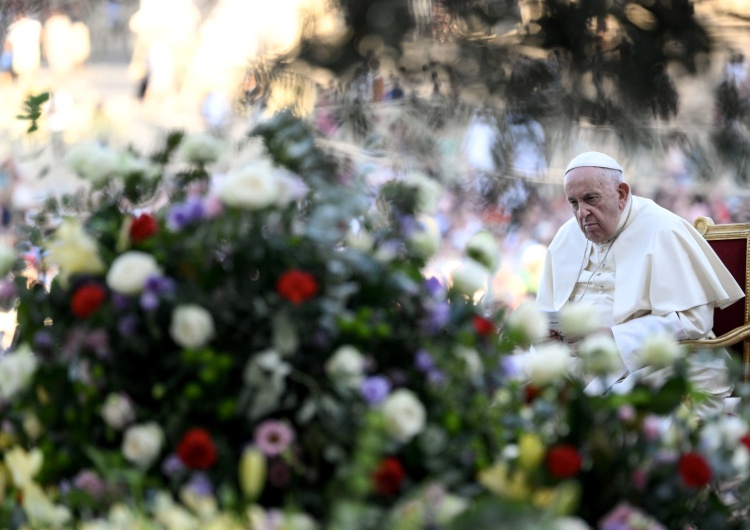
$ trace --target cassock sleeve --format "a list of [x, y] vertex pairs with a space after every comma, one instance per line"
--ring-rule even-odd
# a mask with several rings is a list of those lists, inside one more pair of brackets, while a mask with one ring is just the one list
[[677, 340], [694, 339], [704, 338], [710, 334], [713, 323], [713, 305], [705, 304], [684, 311], [668, 313], [664, 315], [658, 315], [649, 314], [638, 317], [612, 327], [612, 332], [625, 368], [631, 373], [645, 366], [640, 357], [640, 349], [644, 339], [653, 334], [664, 333], [671, 335]]

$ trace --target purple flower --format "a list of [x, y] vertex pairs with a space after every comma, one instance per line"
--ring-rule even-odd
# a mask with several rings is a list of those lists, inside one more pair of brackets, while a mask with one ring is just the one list
[[120, 293], [112, 293], [112, 301], [115, 308], [120, 311], [124, 311], [129, 307], [131, 299], [127, 296]]
[[161, 469], [164, 475], [170, 478], [174, 478], [177, 475], [184, 471], [186, 467], [180, 458], [174, 452], [162, 461]]
[[275, 456], [283, 452], [291, 443], [294, 439], [294, 431], [286, 422], [275, 420], [266, 420], [257, 427], [254, 436], [254, 442], [257, 448], [267, 456]]
[[387, 378], [380, 376], [373, 376], [365, 379], [360, 386], [360, 392], [364, 399], [371, 405], [379, 405], [387, 396], [392, 388]]
[[204, 210], [202, 202], [199, 198], [192, 198], [184, 203], [179, 203], [172, 206], [167, 214], [167, 226], [172, 232], [177, 232], [183, 229], [187, 226], [203, 218]]
[[52, 348], [53, 344], [53, 339], [51, 333], [44, 331], [39, 331], [34, 334], [33, 342], [35, 350], [40, 350], [47, 351]]
[[137, 330], [138, 323], [138, 319], [133, 315], [124, 315], [118, 322], [117, 326], [119, 334], [123, 337], [130, 337], [134, 336]]
[[194, 472], [186, 486], [194, 493], [199, 496], [209, 496], [213, 494], [213, 485], [207, 474], [202, 472]]
[[429, 313], [424, 323], [425, 328], [428, 333], [434, 334], [438, 332], [446, 326], [450, 319], [451, 310], [450, 306], [446, 301], [434, 303], [429, 309]]
[[435, 385], [439, 385], [445, 382], [446, 378], [445, 373], [437, 369], [431, 369], [427, 374], [427, 379], [431, 384]]
[[146, 281], [144, 288], [144, 290], [158, 294], [167, 294], [173, 292], [175, 288], [175, 281], [171, 278], [164, 276], [150, 276]]
[[500, 368], [502, 375], [508, 378], [514, 378], [520, 375], [521, 371], [518, 361], [512, 355], [508, 355], [503, 357], [500, 361]]
[[168, 277], [160, 276], [150, 276], [147, 280], [140, 298], [140, 304], [143, 309], [147, 311], [155, 310], [159, 305], [160, 299], [163, 295], [172, 293], [175, 288], [175, 284], [174, 280]]
[[424, 281], [424, 286], [426, 291], [428, 295], [432, 297], [436, 297], [440, 294], [444, 294], [445, 291], [443, 286], [440, 282], [436, 277], [430, 277]]
[[425, 350], [419, 350], [415, 355], [414, 365], [417, 369], [422, 372], [426, 372], [434, 368], [435, 366], [434, 362], [430, 353]]
[[402, 215], [398, 217], [398, 221], [402, 232], [406, 236], [410, 235], [416, 228], [418, 224], [414, 216], [408, 215]]
[[144, 291], [141, 295], [140, 300], [140, 304], [142, 308], [146, 311], [152, 311], [158, 308], [159, 304], [159, 297], [156, 293], [148, 291]]
[[73, 479], [73, 486], [78, 489], [84, 491], [93, 497], [97, 498], [101, 496], [105, 489], [105, 483], [96, 473], [90, 470], [81, 470]]
[[97, 356], [101, 359], [107, 359], [111, 354], [111, 349], [109, 343], [109, 337], [105, 329], [96, 329], [89, 332], [85, 339], [85, 345], [89, 348], [94, 351]]

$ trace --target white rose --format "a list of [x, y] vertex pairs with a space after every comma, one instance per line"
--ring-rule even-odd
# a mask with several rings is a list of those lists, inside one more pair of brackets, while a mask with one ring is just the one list
[[138, 467], [143, 469], [147, 468], [156, 460], [161, 450], [164, 439], [164, 435], [160, 426], [155, 421], [130, 427], [125, 433], [122, 445], [122, 452], [126, 459], [132, 462]]
[[736, 416], [721, 416], [719, 420], [719, 424], [722, 434], [728, 445], [733, 446], [737, 445], [740, 441], [748, 432], [748, 426], [745, 420]]
[[510, 329], [521, 334], [525, 340], [531, 343], [535, 343], [547, 337], [549, 333], [548, 322], [545, 316], [538, 310], [534, 306], [531, 302], [524, 302], [517, 307], [508, 317], [507, 324]]
[[643, 342], [641, 348], [641, 358], [643, 363], [648, 366], [663, 367], [671, 365], [681, 355], [681, 349], [679, 345], [671, 335], [664, 333], [658, 333], [648, 336]]
[[101, 413], [104, 420], [110, 427], [120, 430], [130, 423], [135, 420], [135, 411], [129, 398], [123, 394], [115, 393], [110, 393], [105, 400]]
[[567, 371], [572, 358], [568, 346], [558, 342], [549, 343], [538, 345], [535, 352], [528, 357], [524, 364], [524, 371], [529, 379], [534, 385], [543, 386], [554, 382], [566, 377]]
[[467, 372], [470, 378], [475, 379], [479, 378], [483, 375], [484, 369], [481, 358], [478, 352], [473, 348], [462, 346], [457, 346], [457, 353], [459, 358], [463, 359], [466, 365]]
[[740, 444], [740, 446], [736, 448], [732, 456], [731, 461], [732, 467], [737, 473], [739, 477], [746, 478], [750, 472], [750, 453], [744, 445]]
[[71, 147], [64, 158], [64, 162], [76, 173], [85, 179], [95, 183], [102, 181], [108, 177], [115, 173], [120, 163], [118, 153], [111, 149], [104, 147], [97, 143], [82, 143]]
[[397, 440], [405, 443], [409, 441], [423, 430], [426, 422], [426, 411], [423, 405], [412, 391], [405, 389], [397, 389], [387, 397], [382, 406], [382, 411], [385, 419], [387, 431]]
[[722, 438], [723, 438], [720, 426], [715, 423], [709, 423], [702, 428], [700, 432], [700, 438], [701, 448], [710, 453], [717, 451], [722, 447]]
[[562, 334], [568, 337], [584, 337], [601, 328], [603, 324], [599, 310], [592, 304], [584, 302], [578, 302], [574, 304], [569, 304], [563, 307], [560, 313], [560, 322]]
[[81, 222], [75, 219], [69, 219], [64, 220], [54, 233], [53, 237], [43, 244], [48, 253], [43, 260], [48, 264], [53, 264], [59, 267], [63, 281], [70, 275], [79, 273], [86, 274], [97, 274], [105, 271], [105, 265], [99, 255], [96, 241], [86, 233]]
[[360, 227], [358, 230], [350, 230], [345, 237], [345, 244], [349, 247], [364, 252], [368, 252], [372, 250], [374, 245], [374, 239], [370, 232]]
[[118, 165], [114, 171], [115, 175], [124, 177], [136, 173], [140, 173], [148, 180], [152, 180], [159, 176], [160, 171], [158, 166], [151, 161], [136, 157], [128, 153], [122, 153], [118, 159]]
[[279, 184], [274, 174], [274, 170], [269, 162], [263, 161], [250, 164], [240, 169], [229, 173], [220, 184], [217, 191], [217, 195], [225, 205], [251, 210], [262, 209], [275, 203], [280, 197], [280, 189]]
[[15, 446], [5, 453], [5, 464], [10, 472], [13, 484], [20, 489], [22, 489], [32, 482], [33, 477], [36, 476], [41, 469], [43, 462], [43, 454], [40, 449], [34, 449], [29, 452], [18, 446]]
[[175, 342], [184, 348], [190, 348], [194, 349], [202, 347], [214, 337], [215, 333], [215, 329], [213, 319], [211, 315], [207, 310], [200, 306], [195, 304], [184, 304], [177, 307], [173, 310], [171, 324], [169, 330], [170, 335]]
[[365, 359], [358, 349], [350, 345], [344, 345], [339, 347], [327, 361], [325, 367], [326, 372], [331, 379], [342, 382], [348, 386], [356, 387], [361, 383], [363, 374], [365, 369]]
[[192, 164], [208, 164], [218, 160], [223, 150], [224, 146], [223, 142], [219, 139], [209, 134], [203, 133], [189, 135], [184, 137], [180, 145], [179, 152], [182, 159]]
[[453, 272], [452, 277], [452, 287], [462, 294], [472, 297], [478, 290], [486, 288], [488, 273], [487, 269], [473, 259], [466, 259], [458, 269]]
[[150, 254], [139, 251], [129, 251], [115, 258], [106, 276], [106, 283], [113, 291], [127, 295], [135, 295], [140, 293], [143, 289], [148, 279], [153, 276], [159, 276], [162, 272], [155, 258]]
[[494, 272], [498, 267], [500, 259], [499, 248], [494, 235], [487, 231], [481, 230], [474, 234], [467, 243], [465, 251], [466, 255], [486, 267], [489, 272]]
[[417, 225], [413, 231], [408, 237], [408, 241], [410, 248], [420, 256], [426, 259], [431, 257], [439, 250], [442, 239], [440, 233], [439, 228], [434, 218], [425, 215], [421, 215], [416, 218]]
[[457, 495], [450, 494], [446, 494], [439, 502], [435, 516], [438, 523], [445, 525], [449, 523], [466, 510], [469, 506], [468, 500]]
[[584, 338], [581, 342], [578, 349], [579, 356], [583, 362], [585, 369], [588, 373], [600, 375], [613, 373], [623, 368], [623, 363], [620, 356], [619, 351], [613, 337], [606, 334], [599, 333], [590, 335]]
[[10, 399], [27, 386], [36, 370], [38, 363], [36, 357], [31, 351], [28, 345], [23, 344], [14, 352], [9, 352], [0, 357], [0, 396], [6, 400]]
[[441, 196], [443, 192], [443, 186], [436, 180], [421, 172], [413, 171], [406, 174], [404, 178], [404, 183], [417, 189], [417, 209], [430, 214], [435, 213]]
[[0, 276], [4, 276], [10, 272], [17, 258], [15, 250], [11, 246], [4, 243], [0, 243]]

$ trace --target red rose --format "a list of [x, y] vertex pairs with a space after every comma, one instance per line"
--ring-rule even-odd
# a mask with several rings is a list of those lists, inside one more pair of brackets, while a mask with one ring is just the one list
[[313, 275], [304, 271], [296, 270], [290, 270], [285, 273], [277, 280], [276, 289], [281, 296], [295, 304], [299, 304], [304, 301], [314, 296], [318, 290], [318, 284]]
[[105, 300], [106, 296], [106, 292], [104, 288], [95, 284], [89, 284], [79, 287], [73, 294], [71, 300], [71, 310], [75, 316], [82, 319], [87, 317], [97, 310]]
[[142, 214], [133, 220], [130, 229], [130, 238], [133, 243], [138, 243], [147, 239], [156, 233], [157, 233], [159, 228], [156, 219], [152, 216], [148, 214]]
[[217, 459], [217, 451], [210, 435], [205, 429], [195, 428], [188, 431], [181, 440], [177, 448], [177, 455], [187, 468], [205, 470], [211, 467]]
[[524, 401], [526, 404], [530, 404], [534, 401], [539, 397], [540, 397], [542, 393], [542, 389], [541, 389], [530, 384], [528, 384], [523, 388], [524, 394]]
[[373, 484], [373, 488], [377, 494], [384, 496], [392, 496], [400, 490], [405, 474], [403, 467], [399, 460], [393, 457], [387, 457], [382, 460], [372, 476]]
[[711, 469], [704, 458], [698, 453], [690, 452], [685, 454], [680, 458], [678, 466], [679, 472], [685, 486], [699, 488], [707, 485], [710, 481], [712, 474]]
[[582, 462], [582, 457], [575, 447], [568, 445], [559, 445], [550, 449], [547, 455], [546, 460], [547, 467], [553, 476], [559, 478], [564, 478], [571, 477], [577, 474], [580, 470]]
[[473, 318], [473, 322], [474, 328], [477, 333], [482, 336], [487, 336], [491, 334], [495, 333], [495, 328], [492, 322], [485, 318], [475, 315]]
[[747, 434], [740, 439], [740, 441], [750, 452], [750, 434]]

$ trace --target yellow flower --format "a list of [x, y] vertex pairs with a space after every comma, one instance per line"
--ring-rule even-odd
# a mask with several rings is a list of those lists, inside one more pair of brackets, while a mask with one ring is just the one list
[[188, 485], [180, 489], [179, 496], [181, 502], [194, 513], [202, 519], [206, 520], [216, 516], [218, 509], [218, 505], [216, 499], [210, 495], [201, 495], [195, 492], [193, 488]]
[[46, 243], [45, 247], [48, 253], [44, 261], [59, 266], [61, 279], [64, 283], [70, 275], [78, 273], [97, 274], [104, 272], [105, 265], [99, 254], [96, 241], [84, 231], [82, 223], [78, 219], [65, 219], [56, 231], [53, 238]]
[[34, 449], [30, 452], [26, 452], [23, 448], [16, 446], [6, 453], [5, 460], [6, 465], [10, 471], [14, 484], [19, 488], [23, 488], [32, 482], [32, 478], [40, 471], [43, 461], [43, 453], [38, 449]]
[[520, 466], [527, 471], [533, 471], [540, 465], [544, 457], [546, 450], [542, 441], [538, 435], [530, 433], [522, 433], [519, 437], [518, 443], [519, 451], [519, 456], [518, 461]]
[[254, 448], [248, 448], [242, 454], [239, 465], [239, 480], [241, 489], [245, 497], [250, 500], [255, 500], [263, 489], [266, 478], [266, 459], [262, 452]]
[[61, 505], [55, 505], [45, 494], [39, 485], [33, 482], [28, 482], [23, 488], [23, 508], [28, 518], [32, 528], [59, 528], [64, 526], [71, 518], [71, 514], [68, 508]]
[[244, 530], [248, 527], [239, 520], [227, 514], [223, 514], [210, 520], [202, 523], [202, 530]]
[[22, 427], [24, 431], [29, 437], [30, 439], [35, 440], [42, 434], [43, 430], [43, 426], [41, 422], [37, 416], [30, 409], [24, 412]]
[[532, 503], [537, 507], [542, 508], [546, 508], [550, 507], [555, 500], [557, 496], [557, 492], [552, 488], [542, 488], [535, 491], [532, 496]]
[[505, 462], [498, 462], [491, 467], [479, 472], [478, 478], [479, 482], [492, 492], [499, 496], [514, 500], [525, 500], [529, 498], [531, 494], [531, 489], [528, 483], [527, 476], [523, 470], [518, 470], [511, 472]]

